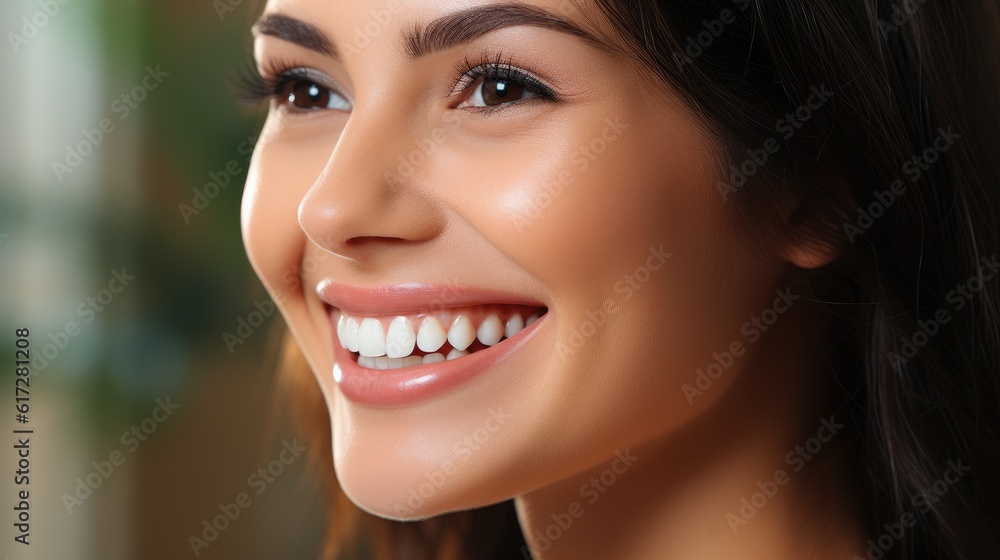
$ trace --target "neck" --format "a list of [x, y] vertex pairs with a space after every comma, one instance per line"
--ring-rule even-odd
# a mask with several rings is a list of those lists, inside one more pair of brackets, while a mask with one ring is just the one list
[[836, 393], [826, 367], [814, 359], [815, 341], [804, 340], [796, 320], [786, 321], [786, 330], [759, 342], [756, 354], [747, 357], [746, 367], [721, 400], [683, 429], [631, 449], [620, 449], [601, 464], [515, 499], [522, 530], [536, 560], [595, 558], [641, 559], [654, 558], [705, 558], [842, 559], [864, 554], [865, 538], [849, 477], [851, 470], [847, 450], [851, 438], [847, 412], [827, 397]]

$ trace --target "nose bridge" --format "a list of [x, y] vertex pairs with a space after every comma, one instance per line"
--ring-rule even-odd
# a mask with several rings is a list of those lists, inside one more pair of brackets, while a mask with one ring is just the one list
[[353, 259], [361, 248], [360, 240], [389, 242], [395, 240], [419, 241], [429, 238], [436, 230], [434, 206], [410, 182], [412, 178], [399, 172], [399, 162], [405, 159], [407, 128], [403, 116], [371, 107], [369, 111], [352, 113], [322, 171], [299, 205], [298, 216], [300, 227], [313, 242], [327, 250]]

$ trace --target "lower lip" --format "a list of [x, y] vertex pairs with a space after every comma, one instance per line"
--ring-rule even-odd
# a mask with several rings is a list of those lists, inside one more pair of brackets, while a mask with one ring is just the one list
[[484, 373], [491, 367], [504, 359], [531, 339], [538, 325], [544, 321], [549, 314], [551, 310], [514, 336], [495, 345], [453, 360], [389, 370], [379, 370], [362, 367], [357, 363], [353, 353], [342, 347], [334, 335], [334, 378], [341, 392], [347, 399], [360, 404], [379, 406], [405, 406], [440, 395], [472, 378]]

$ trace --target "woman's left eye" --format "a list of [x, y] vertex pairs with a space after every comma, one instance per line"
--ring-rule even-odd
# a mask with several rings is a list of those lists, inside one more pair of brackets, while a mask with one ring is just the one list
[[483, 110], [490, 110], [513, 104], [535, 97], [546, 100], [554, 100], [555, 96], [551, 89], [528, 74], [511, 67], [490, 68], [473, 70], [465, 77], [476, 80], [471, 84], [472, 94], [455, 108], [467, 107]]
[[502, 104], [521, 100], [534, 95], [524, 84], [513, 81], [494, 78], [484, 78], [479, 81], [466, 105], [459, 106], [488, 107], [494, 107]]
[[320, 109], [330, 109], [344, 111], [350, 111], [350, 103], [335, 91], [307, 79], [291, 77], [278, 87], [275, 96], [279, 105], [286, 105], [300, 111], [304, 111]]

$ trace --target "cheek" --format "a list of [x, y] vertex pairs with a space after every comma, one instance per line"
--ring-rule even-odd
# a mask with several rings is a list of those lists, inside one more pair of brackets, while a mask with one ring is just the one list
[[268, 290], [277, 297], [300, 290], [299, 269], [306, 238], [298, 222], [299, 205], [322, 172], [336, 144], [337, 136], [333, 134], [291, 134], [281, 129], [281, 121], [272, 114], [265, 125], [251, 160], [241, 208], [241, 221], [244, 244], [251, 263]]
[[272, 142], [266, 125], [251, 161], [241, 207], [241, 221], [243, 240], [248, 257], [255, 272], [280, 310], [293, 334], [297, 339], [314, 371], [327, 371], [328, 356], [316, 354], [316, 350], [328, 346], [317, 329], [303, 328], [311, 322], [300, 275], [306, 238], [298, 223], [298, 209], [302, 200], [320, 174], [333, 146], [310, 142]]
[[436, 179], [427, 187], [490, 244], [544, 283], [550, 293], [575, 299], [607, 296], [622, 277], [644, 263], [652, 250], [679, 251], [697, 256], [719, 253], [720, 246], [734, 238], [727, 214], [713, 186], [715, 152], [694, 125], [673, 114], [648, 116], [645, 104], [625, 104], [596, 111], [591, 107], [576, 108], [555, 122], [544, 121], [535, 129], [528, 122], [494, 144], [480, 143], [472, 147], [444, 147], [427, 175]]
[[[554, 142], [533, 141], [479, 158], [481, 162], [505, 160], [505, 168], [476, 169], [458, 157], [449, 166], [457, 176], [476, 177], [458, 182], [463, 188], [448, 202], [483, 236], [545, 285], [554, 298], [551, 318], [557, 331], [550, 360], [554, 375], [538, 382], [545, 388], [530, 392], [553, 400], [532, 410], [562, 412], [558, 403], [572, 402], [595, 414], [575, 416], [571, 422], [559, 414], [538, 424], [562, 427], [560, 437], [588, 439], [595, 433], [623, 433], [639, 439], [680, 426], [722, 395], [738, 373], [739, 364], [693, 407], [682, 388], [694, 382], [697, 371], [741, 337], [739, 327], [757, 312], [774, 284], [779, 268], [754, 256], [738, 236], [730, 213], [715, 188], [715, 150], [693, 126], [680, 120], [646, 119], [637, 111], [622, 120], [590, 117], [589, 124], [553, 133]], [[609, 424], [620, 424], [618, 431], [609, 430]], [[568, 122], [589, 122], [584, 117]]]
[[279, 148], [264, 144], [262, 139], [251, 162], [241, 208], [242, 231], [245, 248], [256, 273], [272, 295], [282, 299], [279, 295], [300, 288], [297, 283], [290, 280], [294, 274], [294, 264], [301, 259], [303, 235], [297, 224], [297, 214], [298, 202], [305, 191], [295, 187], [304, 186], [307, 190], [309, 183], [304, 176], [297, 176], [298, 169], [293, 162], [281, 157]]

